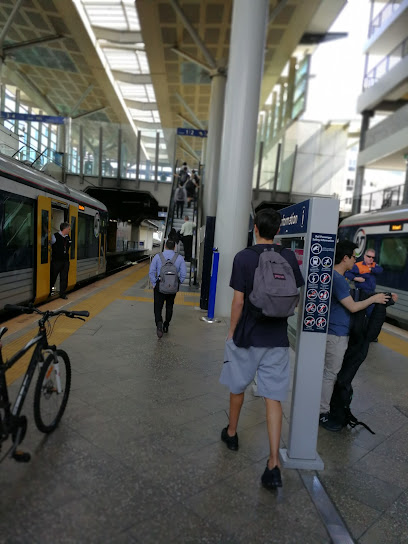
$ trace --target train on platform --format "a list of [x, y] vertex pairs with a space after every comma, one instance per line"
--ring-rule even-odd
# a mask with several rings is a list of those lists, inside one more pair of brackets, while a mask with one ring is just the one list
[[74, 190], [25, 164], [0, 154], [0, 312], [8, 304], [39, 303], [48, 300], [50, 293], [51, 249], [51, 238], [53, 233], [59, 231], [61, 222], [68, 222], [71, 226], [70, 264], [68, 282], [68, 291], [74, 288], [78, 283], [101, 276], [105, 273], [107, 264], [106, 253], [108, 213], [104, 204], [82, 192]]
[[406, 204], [377, 211], [350, 216], [340, 223], [338, 232], [339, 240], [349, 239], [355, 242], [358, 246], [357, 253], [361, 257], [368, 248], [376, 251], [376, 262], [383, 267], [383, 272], [377, 279], [377, 290], [387, 292], [391, 291], [398, 294], [398, 302], [393, 306], [387, 307], [387, 316], [399, 324], [408, 325], [408, 208]]

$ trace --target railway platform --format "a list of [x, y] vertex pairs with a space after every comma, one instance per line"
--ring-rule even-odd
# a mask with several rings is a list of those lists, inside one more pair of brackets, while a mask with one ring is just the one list
[[[185, 285], [177, 296], [169, 332], [158, 341], [153, 316], [153, 294], [147, 283], [148, 264], [141, 263], [70, 294], [68, 301], [52, 300], [45, 307], [90, 311], [86, 323], [62, 318], [57, 321], [50, 341], [64, 348], [70, 356], [73, 371], [71, 393], [63, 419], [55, 432], [47, 436], [37, 431], [32, 416], [32, 399], [27, 398], [23, 412], [30, 419], [23, 448], [33, 455], [30, 464], [19, 464], [7, 458], [0, 466], [0, 542], [5, 544], [114, 543], [166, 544], [173, 543], [231, 543], [311, 544], [322, 543], [399, 544], [408, 542], [408, 364], [408, 335], [387, 324], [354, 380], [353, 413], [375, 431], [375, 436], [362, 427], [332, 433], [320, 428], [317, 449], [326, 466], [323, 472], [283, 470], [283, 488], [273, 492], [262, 489], [260, 480], [268, 454], [264, 401], [247, 392], [239, 426], [240, 451], [231, 453], [220, 440], [220, 434], [227, 421], [228, 392], [218, 381], [223, 358], [223, 347], [228, 325], [226, 321], [210, 325], [200, 321], [199, 292]], [[36, 329], [36, 316], [23, 314], [9, 321], [3, 349], [6, 357], [30, 340]], [[7, 373], [13, 399], [20, 382], [23, 368], [17, 365]], [[284, 404], [282, 447], [287, 445], [290, 412], [290, 397]]]

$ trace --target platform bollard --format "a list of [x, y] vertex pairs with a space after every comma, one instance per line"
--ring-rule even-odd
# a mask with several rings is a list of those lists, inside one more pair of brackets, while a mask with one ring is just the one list
[[213, 256], [212, 273], [210, 283], [209, 295], [208, 306], [208, 312], [207, 316], [200, 317], [202, 318], [200, 319], [208, 323], [220, 323], [220, 319], [214, 318], [214, 313], [216, 293], [217, 279], [218, 273], [219, 257], [219, 253], [217, 248], [213, 248]]

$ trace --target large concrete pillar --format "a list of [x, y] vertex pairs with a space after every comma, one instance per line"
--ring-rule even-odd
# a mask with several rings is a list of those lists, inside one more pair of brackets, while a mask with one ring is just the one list
[[205, 171], [202, 177], [203, 183], [203, 222], [205, 225], [205, 239], [204, 244], [203, 259], [199, 274], [202, 278], [201, 286], [200, 305], [201, 309], [208, 309], [208, 305], [210, 281], [213, 253], [217, 204], [218, 187], [220, 178], [220, 165], [222, 133], [223, 127], [226, 76], [224, 71], [219, 71], [212, 76], [210, 104], [209, 125], [205, 159]]
[[205, 164], [204, 195], [204, 216], [215, 217], [217, 208], [217, 199], [219, 178], [221, 149], [221, 143], [223, 126], [225, 93], [226, 81], [226, 73], [219, 72], [212, 76], [208, 136], [206, 149]]
[[215, 245], [220, 252], [219, 273], [215, 312], [217, 316], [229, 316], [233, 291], [229, 286], [229, 281], [234, 257], [237, 252], [245, 248], [247, 244], [255, 150], [260, 91], [262, 77], [268, 15], [268, 0], [259, 0], [252, 2], [245, 0], [234, 0], [227, 88], [226, 92], [221, 164], [220, 168], [215, 236]]

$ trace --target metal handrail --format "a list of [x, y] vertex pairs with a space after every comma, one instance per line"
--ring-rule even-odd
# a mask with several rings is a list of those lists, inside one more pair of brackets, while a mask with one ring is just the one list
[[370, 21], [368, 37], [369, 39], [373, 35], [375, 31], [383, 25], [386, 20], [390, 18], [393, 13], [399, 8], [402, 0], [390, 0], [377, 15]]
[[[387, 73], [399, 62], [408, 55], [408, 36], [399, 44], [385, 57], [375, 66], [368, 72], [366, 72], [363, 82], [363, 90], [367, 89], [374, 85], [381, 77]], [[392, 58], [398, 58], [398, 61], [394, 63], [390, 62]]]

